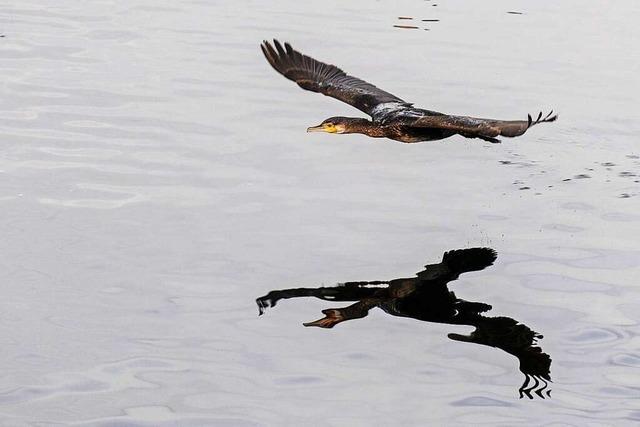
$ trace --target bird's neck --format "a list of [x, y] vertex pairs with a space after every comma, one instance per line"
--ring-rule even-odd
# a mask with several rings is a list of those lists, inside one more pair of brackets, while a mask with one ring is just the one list
[[383, 128], [366, 119], [359, 119], [351, 122], [345, 129], [345, 133], [355, 133], [364, 134], [371, 137], [384, 137], [385, 135]]

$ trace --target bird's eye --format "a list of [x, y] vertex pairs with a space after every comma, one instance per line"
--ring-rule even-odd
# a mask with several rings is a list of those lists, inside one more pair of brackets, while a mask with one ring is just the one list
[[331, 122], [326, 122], [325, 125], [329, 127], [331, 127], [335, 125]]

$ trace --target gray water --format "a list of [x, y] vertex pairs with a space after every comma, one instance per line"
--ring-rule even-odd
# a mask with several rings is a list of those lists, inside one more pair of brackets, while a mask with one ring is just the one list
[[[195, 426], [304, 425], [359, 426], [416, 425], [633, 425], [640, 419], [640, 291], [640, 211], [639, 36], [640, 4], [635, 1], [384, 1], [262, 2], [182, 1], [23, 1], [0, 4], [0, 292], [1, 363], [0, 412], [1, 425]], [[447, 333], [469, 333], [472, 328], [390, 317], [380, 310], [329, 330], [302, 327], [333, 303], [312, 299], [284, 301], [259, 318], [254, 299], [274, 288], [332, 285], [339, 281], [408, 278], [449, 249], [488, 245], [500, 253], [494, 267], [464, 275], [450, 287], [462, 298], [491, 304], [495, 315], [512, 316], [544, 336], [539, 345], [552, 357], [550, 399], [517, 399], [522, 377], [514, 357], [498, 349], [448, 340]], [[537, 126], [519, 138], [495, 144], [455, 137], [439, 142], [408, 145], [356, 135], [305, 134], [305, 128], [334, 115], [362, 116], [359, 112], [335, 100], [302, 90], [273, 71], [261, 55], [258, 43], [274, 36], [420, 106], [454, 114], [513, 119], [552, 108], [561, 114], [557, 123]]]

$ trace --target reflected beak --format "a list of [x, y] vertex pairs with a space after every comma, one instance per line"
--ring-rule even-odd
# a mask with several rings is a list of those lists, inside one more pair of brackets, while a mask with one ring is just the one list
[[307, 128], [307, 132], [326, 132], [326, 131], [323, 125], [318, 125], [316, 126], [315, 126]]

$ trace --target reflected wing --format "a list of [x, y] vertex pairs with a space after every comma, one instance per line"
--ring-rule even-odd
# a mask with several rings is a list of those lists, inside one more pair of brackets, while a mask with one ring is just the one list
[[551, 111], [544, 117], [541, 111], [535, 120], [528, 114], [528, 120], [505, 121], [501, 120], [476, 118], [464, 116], [438, 115], [424, 115], [420, 117], [413, 115], [402, 116], [398, 117], [402, 124], [414, 127], [433, 128], [448, 130], [452, 131], [466, 137], [475, 138], [473, 137], [481, 138], [496, 142], [495, 138], [499, 136], [510, 137], [514, 137], [522, 135], [531, 127], [539, 123], [552, 122], [556, 120], [557, 116]]
[[525, 381], [519, 390], [521, 399], [525, 395], [533, 400], [532, 392], [542, 398], [550, 396], [549, 382], [551, 381], [550, 371], [552, 361], [550, 356], [537, 346], [537, 340], [543, 337], [525, 325], [510, 317], [489, 317], [477, 316], [469, 319], [476, 328], [470, 335], [463, 335], [452, 333], [447, 335], [451, 340], [480, 344], [498, 348], [518, 358], [520, 371], [525, 375]]
[[496, 251], [490, 248], [469, 248], [449, 251], [444, 254], [442, 262], [438, 264], [426, 265], [424, 270], [416, 274], [421, 280], [444, 280], [449, 281], [457, 279], [461, 273], [481, 270], [493, 264], [497, 257]]
[[[362, 80], [348, 75], [339, 68], [316, 60], [295, 50], [287, 43], [282, 46], [280, 42], [274, 39], [273, 46], [265, 40], [261, 46], [262, 52], [274, 69], [287, 78], [295, 82], [303, 89], [321, 93], [344, 102], [372, 116], [376, 114], [375, 107], [381, 104], [392, 103], [389, 107], [393, 108], [393, 103], [398, 108], [408, 105], [405, 101]], [[388, 107], [385, 112], [389, 111]]]

